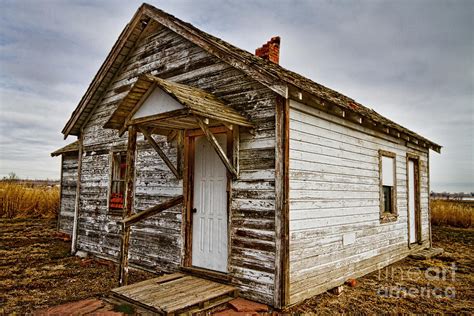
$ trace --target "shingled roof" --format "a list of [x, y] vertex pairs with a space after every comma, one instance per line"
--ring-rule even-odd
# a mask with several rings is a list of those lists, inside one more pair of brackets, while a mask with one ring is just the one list
[[148, 4], [143, 4], [138, 10], [117, 41], [109, 55], [92, 82], [83, 98], [62, 131], [66, 135], [71, 134], [77, 135], [84, 120], [80, 119], [83, 113], [90, 113], [95, 105], [94, 100], [98, 100], [97, 91], [101, 91], [119, 67], [117, 62], [123, 54], [121, 50], [130, 48], [130, 42], [138, 38], [137, 32], [140, 28], [140, 22], [147, 18], [151, 18], [197, 45], [209, 53], [228, 63], [234, 67], [243, 71], [281, 96], [314, 105], [322, 110], [333, 114], [338, 113], [343, 117], [357, 122], [366, 126], [403, 139], [413, 144], [440, 152], [441, 146], [402, 126], [386, 118], [375, 111], [336, 91], [326, 87], [270, 61], [263, 59], [198, 29], [194, 26]]

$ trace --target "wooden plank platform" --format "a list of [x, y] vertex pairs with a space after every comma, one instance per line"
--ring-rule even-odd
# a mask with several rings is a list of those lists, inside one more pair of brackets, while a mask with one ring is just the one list
[[162, 276], [134, 284], [113, 289], [112, 294], [119, 298], [158, 313], [166, 315], [185, 314], [189, 314], [208, 309], [226, 302], [237, 296], [237, 289], [232, 286], [222, 284], [197, 277], [179, 273], [175, 273]]
[[414, 259], [421, 260], [425, 260], [430, 259], [439, 255], [443, 253], [445, 251], [441, 248], [426, 248], [428, 249], [424, 249], [417, 252], [409, 255], [409, 257]]

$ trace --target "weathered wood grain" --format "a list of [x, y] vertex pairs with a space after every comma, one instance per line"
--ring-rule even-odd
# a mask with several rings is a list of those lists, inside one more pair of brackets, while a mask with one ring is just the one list
[[72, 235], [76, 192], [78, 172], [78, 153], [73, 154], [63, 154], [61, 160], [61, 184], [60, 182], [61, 189], [60, 210], [58, 216], [58, 230], [65, 233]]

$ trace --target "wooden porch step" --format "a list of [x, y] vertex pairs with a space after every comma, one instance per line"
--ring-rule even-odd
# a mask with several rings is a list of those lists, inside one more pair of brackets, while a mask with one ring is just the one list
[[177, 273], [162, 276], [127, 286], [121, 287], [111, 290], [112, 294], [117, 297], [124, 300], [147, 309], [151, 311], [167, 315], [195, 313], [206, 310], [227, 302], [237, 296], [237, 289], [232, 286], [222, 284], [198, 277]]
[[424, 249], [409, 255], [409, 257], [418, 260], [425, 260], [430, 259], [439, 255], [443, 253], [444, 252], [443, 248], [427, 248], [425, 249]]

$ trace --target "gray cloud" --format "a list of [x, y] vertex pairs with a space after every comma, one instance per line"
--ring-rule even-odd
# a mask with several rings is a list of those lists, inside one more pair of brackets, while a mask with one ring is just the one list
[[[199, 1], [189, 1], [151, 1], [152, 4], [242, 48], [252, 51], [274, 35], [282, 36], [281, 65], [341, 92], [374, 109], [384, 115], [444, 146], [442, 155], [431, 154], [431, 173], [432, 189], [474, 191], [473, 128], [474, 54], [473, 23], [474, 3], [470, 1], [356, 1], [346, 2], [324, 1]], [[48, 153], [64, 144], [60, 132], [120, 32], [141, 3], [140, 1], [42, 1], [2, 1], [0, 16], [0, 175], [15, 171], [22, 176], [37, 177], [59, 177], [58, 160], [49, 159]], [[28, 157], [35, 162], [35, 170], [30, 171]]]

